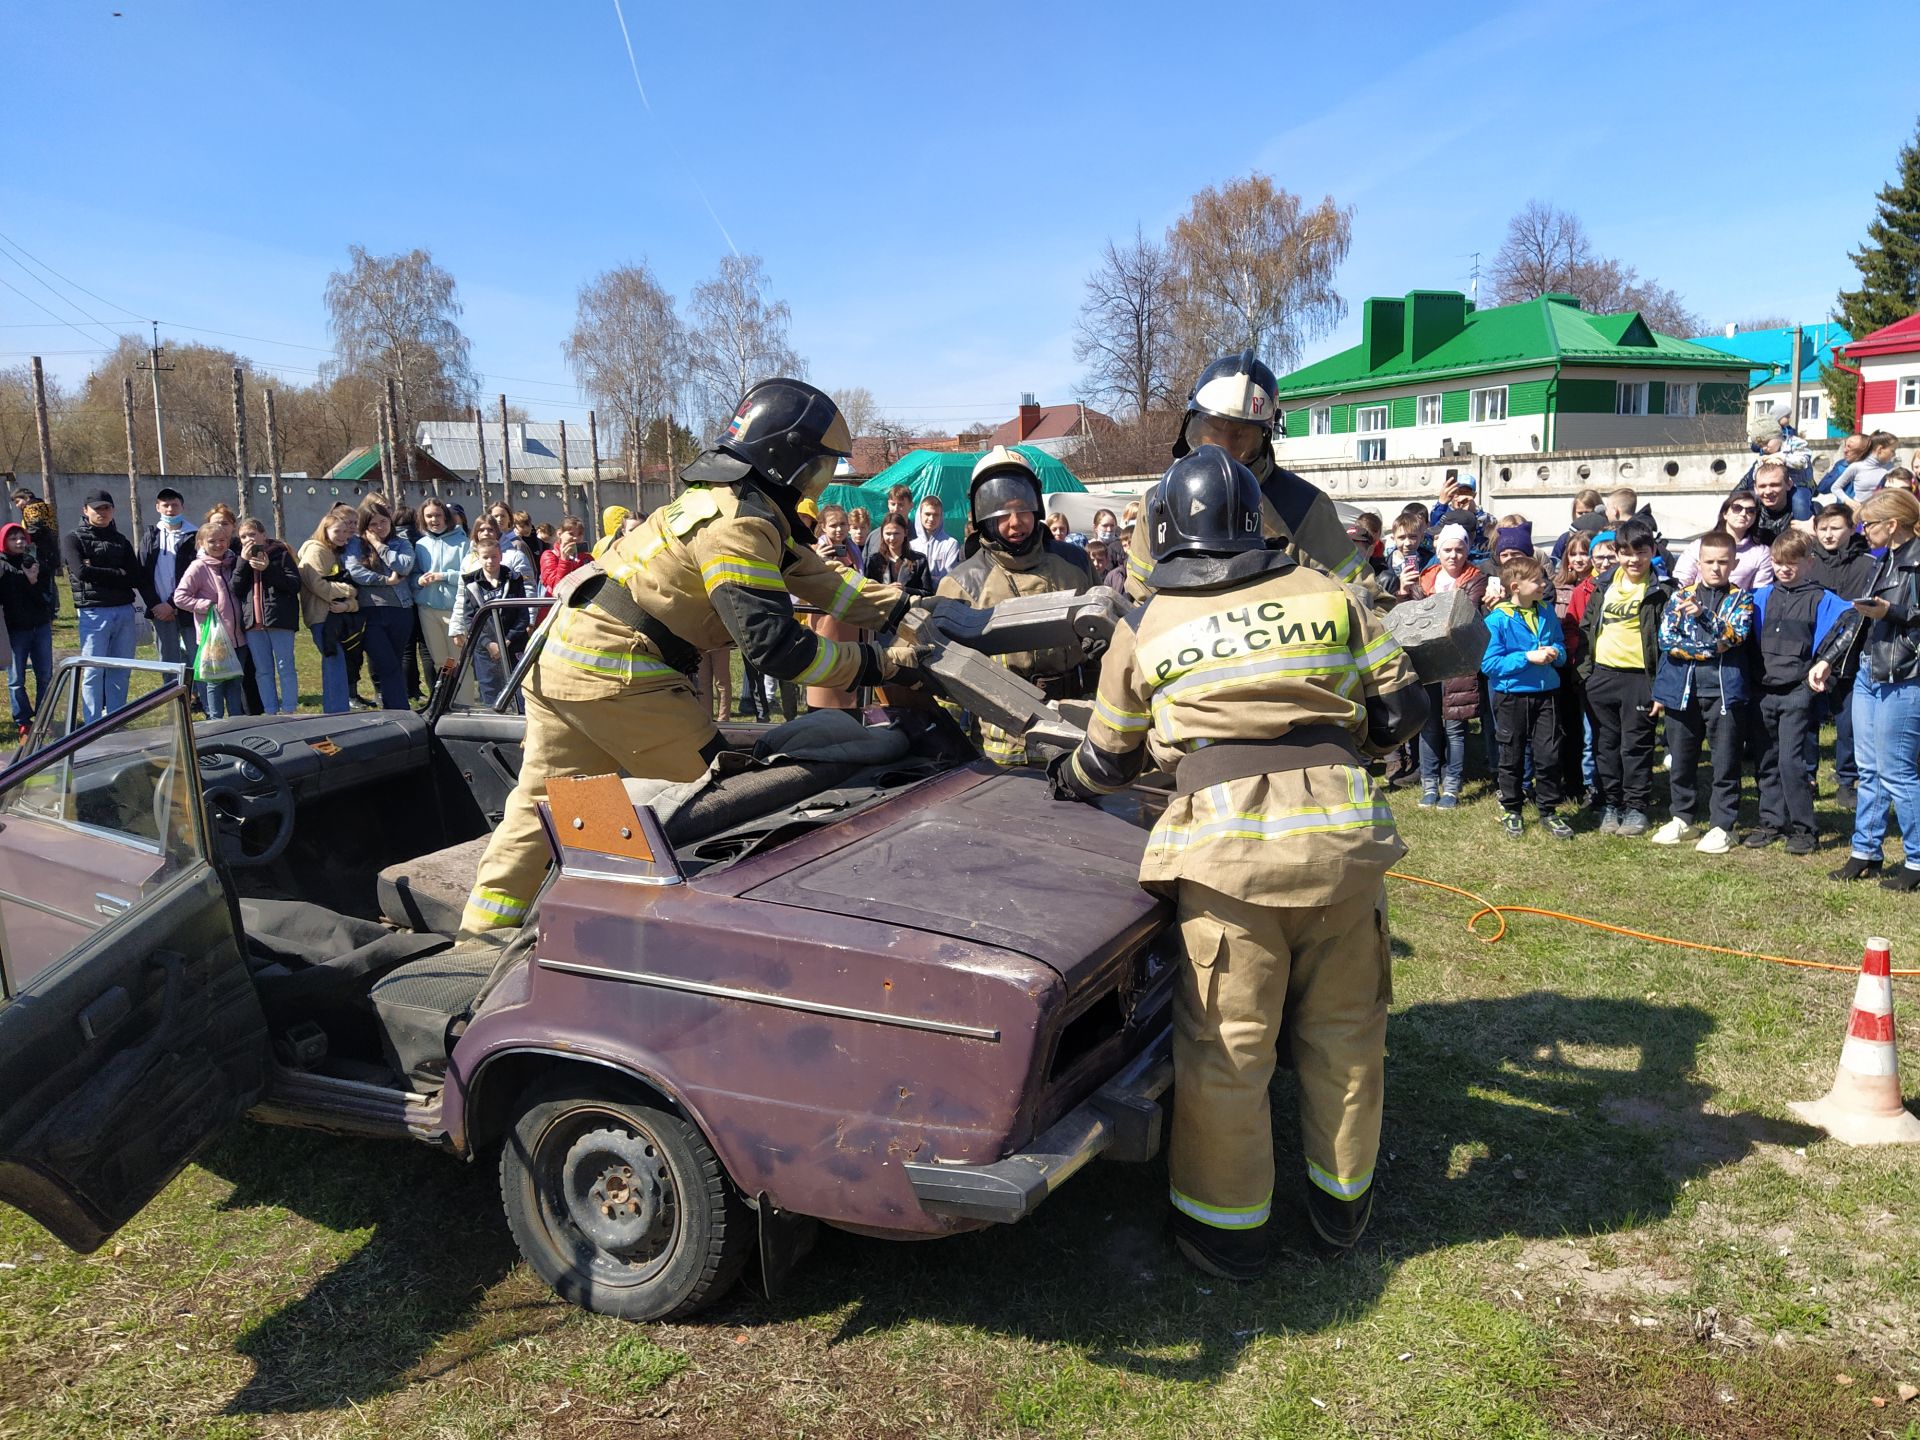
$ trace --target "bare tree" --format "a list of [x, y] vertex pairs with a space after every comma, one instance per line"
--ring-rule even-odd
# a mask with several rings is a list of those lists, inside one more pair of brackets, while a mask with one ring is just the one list
[[872, 433], [872, 427], [879, 414], [879, 408], [871, 391], [865, 387], [846, 387], [832, 392], [832, 398], [846, 420], [850, 433], [856, 437]]
[[470, 367], [470, 344], [457, 323], [462, 310], [452, 275], [434, 264], [429, 251], [418, 249], [392, 256], [375, 256], [359, 245], [349, 246], [349, 268], [329, 274], [324, 296], [336, 358], [323, 374], [327, 380], [353, 373], [395, 378], [401, 386], [403, 407], [409, 416], [447, 417], [461, 415], [477, 393], [477, 380]]
[[1306, 343], [1329, 332], [1345, 316], [1347, 306], [1332, 282], [1350, 247], [1352, 208], [1337, 207], [1330, 196], [1309, 209], [1298, 197], [1257, 172], [1243, 180], [1200, 191], [1169, 233], [1168, 249], [1175, 274], [1175, 333], [1179, 350], [1176, 374], [1193, 370], [1215, 355], [1250, 347], [1278, 372], [1293, 367]]
[[914, 448], [912, 441], [916, 434], [915, 428], [905, 421], [882, 417], [874, 419], [870, 433], [880, 440], [884, 465], [890, 465]]
[[776, 376], [805, 377], [805, 362], [789, 345], [790, 310], [785, 301], [766, 302], [765, 295], [769, 283], [759, 256], [722, 256], [716, 277], [693, 289], [690, 305], [692, 323], [691, 342], [693, 380], [699, 388], [709, 434], [716, 432], [751, 384]]
[[1099, 265], [1085, 282], [1085, 294], [1075, 331], [1074, 358], [1088, 367], [1078, 388], [1082, 400], [1134, 415], [1144, 414], [1170, 400], [1175, 380], [1170, 372], [1174, 348], [1173, 261], [1165, 244], [1146, 241], [1138, 225], [1132, 243], [1119, 246], [1109, 239]]
[[1161, 474], [1168, 462], [1171, 446], [1185, 414], [1181, 409], [1163, 408], [1119, 421], [1103, 418], [1091, 419], [1088, 434], [1074, 450], [1070, 466], [1082, 478]]
[[1510, 219], [1505, 238], [1488, 271], [1494, 304], [1519, 303], [1552, 293], [1572, 294], [1593, 314], [1616, 314], [1636, 310], [1654, 331], [1683, 336], [1699, 333], [1704, 324], [1676, 292], [1650, 279], [1642, 279], [1633, 267], [1598, 254], [1577, 216], [1535, 199]]
[[[0, 471], [20, 473], [37, 472], [39, 467], [36, 424], [33, 405], [31, 367], [21, 364], [0, 369]], [[51, 408], [58, 408], [56, 382], [49, 376], [47, 383]]]
[[1795, 322], [1789, 318], [1778, 315], [1762, 315], [1735, 322], [1735, 333], [1745, 333], [1773, 329], [1790, 329]]
[[632, 459], [633, 473], [637, 479], [649, 425], [670, 411], [688, 376], [688, 337], [671, 298], [644, 262], [609, 269], [580, 289], [575, 326], [563, 348], [570, 369], [601, 415], [611, 417]]

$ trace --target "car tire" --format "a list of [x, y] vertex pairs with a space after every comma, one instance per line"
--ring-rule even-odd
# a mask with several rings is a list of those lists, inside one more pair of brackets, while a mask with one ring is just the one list
[[531, 1268], [563, 1298], [595, 1313], [638, 1321], [684, 1316], [723, 1296], [737, 1280], [752, 1248], [752, 1217], [698, 1128], [623, 1088], [567, 1076], [531, 1088], [504, 1142], [499, 1170], [503, 1207], [516, 1244]]

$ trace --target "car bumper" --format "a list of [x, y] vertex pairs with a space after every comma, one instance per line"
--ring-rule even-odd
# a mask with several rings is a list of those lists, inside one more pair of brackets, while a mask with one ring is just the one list
[[1159, 1152], [1163, 1126], [1162, 1098], [1172, 1085], [1171, 1030], [1162, 1030], [1131, 1062], [1090, 1097], [1033, 1140], [1028, 1148], [994, 1163], [983, 1165], [908, 1162], [904, 1167], [916, 1196], [925, 1209], [936, 1214], [1004, 1223], [1024, 1218], [1071, 1176], [1097, 1155], [1128, 1162], [1145, 1162]]

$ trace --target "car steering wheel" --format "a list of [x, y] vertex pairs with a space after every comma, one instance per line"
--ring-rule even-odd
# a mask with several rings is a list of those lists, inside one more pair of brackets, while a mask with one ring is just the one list
[[[218, 854], [230, 867], [258, 867], [277, 861], [292, 839], [295, 819], [294, 790], [277, 766], [252, 750], [236, 744], [213, 742], [196, 747], [203, 772], [208, 757], [223, 755], [235, 760], [236, 779], [203, 780], [203, 796], [217, 839]], [[262, 822], [273, 822], [275, 827], [265, 846], [248, 846], [247, 835], [251, 828]]]

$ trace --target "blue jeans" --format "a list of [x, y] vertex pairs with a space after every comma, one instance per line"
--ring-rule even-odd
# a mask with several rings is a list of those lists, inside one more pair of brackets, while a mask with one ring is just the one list
[[[77, 613], [81, 655], [131, 659], [135, 654], [136, 625], [134, 607], [130, 603], [122, 606], [80, 608]], [[122, 707], [126, 701], [129, 679], [129, 672], [92, 669], [84, 676], [82, 687], [83, 720], [88, 722]]]
[[247, 714], [243, 677], [236, 677], [232, 679], [202, 682], [201, 687], [206, 695], [205, 706], [208, 718], [213, 719], [243, 716]]
[[1855, 756], [1859, 771], [1855, 821], [1851, 844], [1852, 856], [1866, 860], [1881, 860], [1889, 801], [1898, 819], [1907, 868], [1920, 869], [1920, 742], [1920, 680], [1888, 684], [1871, 681], [1864, 674], [1856, 679], [1852, 700]]
[[257, 629], [246, 632], [246, 642], [254, 663], [256, 684], [265, 714], [292, 713], [298, 708], [300, 697], [294, 651], [296, 632], [285, 629]]
[[350, 691], [345, 650], [338, 646], [330, 656], [325, 651], [323, 640], [323, 625], [310, 626], [312, 638], [321, 655], [322, 713], [335, 714], [345, 713], [350, 709], [349, 701]]
[[[52, 671], [52, 626], [50, 622], [33, 628], [13, 632], [9, 674], [13, 720], [18, 725], [28, 724], [34, 717], [38, 699], [44, 696]], [[35, 698], [33, 704], [28, 702], [26, 673], [30, 662], [35, 680]]]
[[1427, 690], [1429, 701], [1429, 716], [1418, 738], [1422, 790], [1441, 789], [1457, 794], [1461, 790], [1466, 756], [1467, 721], [1448, 721], [1443, 718], [1443, 705], [1439, 685], [1428, 685]]
[[205, 710], [207, 697], [207, 686], [193, 679], [193, 669], [197, 653], [197, 619], [192, 614], [176, 609], [172, 619], [154, 621], [157, 654], [160, 661], [184, 664], [188, 683]]
[[405, 653], [413, 635], [414, 618], [411, 606], [378, 606], [362, 610], [365, 620], [363, 643], [381, 708], [403, 710], [410, 709], [405, 674]]

